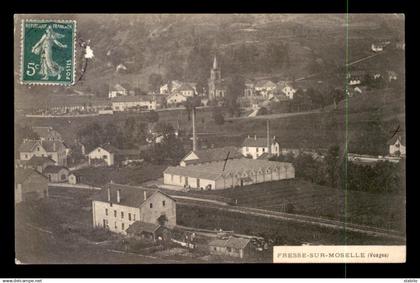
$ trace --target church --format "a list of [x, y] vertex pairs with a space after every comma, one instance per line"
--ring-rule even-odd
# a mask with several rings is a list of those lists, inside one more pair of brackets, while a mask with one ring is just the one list
[[222, 98], [225, 97], [226, 93], [226, 87], [224, 83], [224, 81], [221, 77], [221, 71], [219, 66], [217, 60], [216, 56], [214, 56], [213, 64], [210, 73], [210, 77], [208, 81], [208, 90], [209, 100], [217, 100]]

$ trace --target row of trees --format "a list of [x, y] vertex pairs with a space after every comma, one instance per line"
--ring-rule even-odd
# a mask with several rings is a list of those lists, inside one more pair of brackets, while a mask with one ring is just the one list
[[372, 165], [362, 165], [346, 161], [344, 157], [340, 154], [340, 150], [338, 146], [332, 146], [328, 151], [323, 160], [314, 158], [311, 154], [301, 154], [297, 156], [289, 155], [282, 155], [271, 160], [292, 162], [295, 168], [296, 177], [304, 179], [316, 184], [342, 188], [348, 190], [362, 191], [374, 193], [403, 193], [405, 185], [404, 180], [405, 165], [403, 161], [397, 164], [385, 161], [379, 162]]

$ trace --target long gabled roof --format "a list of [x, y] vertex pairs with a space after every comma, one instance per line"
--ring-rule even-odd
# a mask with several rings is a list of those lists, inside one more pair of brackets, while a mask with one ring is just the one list
[[155, 100], [155, 96], [151, 95], [139, 95], [135, 96], [118, 96], [111, 99], [111, 102], [136, 102], [149, 101], [153, 101]]
[[225, 240], [221, 239], [217, 239], [210, 242], [209, 241], [209, 246], [224, 247], [226, 247], [238, 249], [242, 249], [246, 247], [250, 242], [250, 239], [231, 237], [230, 238]]
[[[171, 199], [175, 202], [175, 199], [168, 195], [158, 190], [148, 189], [141, 187], [137, 187], [119, 184], [109, 183], [97, 194], [92, 197], [93, 200], [104, 202], [108, 202], [108, 187], [110, 191], [111, 203], [117, 203], [117, 190], [120, 189], [120, 205], [132, 207], [139, 207], [148, 199], [156, 193], [162, 194]], [[146, 193], [146, 199], [144, 199], [144, 193]]]
[[278, 86], [273, 82], [270, 80], [260, 80], [255, 84], [255, 88], [270, 88], [268, 87], [274, 88]]
[[388, 145], [392, 145], [396, 143], [397, 139], [400, 139], [401, 144], [405, 145], [405, 137], [401, 135], [396, 135], [393, 137], [389, 140], [388, 139], [388, 143], [387, 141]]
[[[29, 140], [25, 141], [20, 145], [19, 150], [21, 152], [33, 152], [36, 146], [40, 146], [46, 150], [44, 151], [51, 152], [55, 152], [65, 150], [65, 145], [60, 141], [44, 141], [32, 140]], [[54, 148], [55, 145], [55, 150]]]
[[226, 161], [219, 161], [208, 163], [194, 165], [184, 166], [171, 166], [167, 168], [164, 172], [164, 174], [168, 174], [181, 176], [185, 176], [210, 180], [216, 180], [221, 177], [225, 176], [240, 174], [244, 172], [254, 172], [267, 169], [273, 169], [286, 166], [290, 167], [293, 166], [291, 163], [285, 162], [280, 162], [264, 160], [257, 160], [245, 158], [240, 159], [230, 159]]
[[238, 148], [233, 146], [227, 146], [227, 147], [198, 150], [190, 152], [187, 156], [193, 153], [200, 159], [196, 160], [191, 160], [185, 161], [188, 163], [200, 163], [218, 161], [224, 160], [228, 158], [228, 159], [243, 158], [243, 155], [240, 153]]
[[27, 169], [17, 168], [15, 171], [15, 183], [17, 184], [21, 184], [28, 178], [32, 175], [35, 174], [39, 175], [46, 179], [47, 179], [45, 176], [35, 170], [31, 169]]
[[27, 164], [29, 165], [36, 166], [44, 165], [46, 163], [55, 163], [55, 161], [48, 157], [33, 156], [28, 160]]
[[128, 233], [132, 233], [136, 234], [137, 233], [144, 232], [153, 233], [160, 228], [160, 225], [156, 224], [138, 221], [136, 221], [130, 225], [126, 231]]
[[63, 166], [62, 166], [50, 165], [52, 166], [48, 166], [43, 170], [44, 174], [50, 173], [55, 174], [59, 172], [60, 170], [64, 169], [68, 171], [69, 171], [69, 169]]

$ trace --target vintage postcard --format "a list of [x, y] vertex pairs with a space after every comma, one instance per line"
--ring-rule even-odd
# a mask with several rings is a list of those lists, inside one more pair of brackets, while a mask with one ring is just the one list
[[404, 263], [406, 259], [406, 209], [405, 56], [404, 14], [55, 14], [20, 15], [14, 17], [15, 129], [15, 247], [17, 264], [114, 264], [229, 263]]

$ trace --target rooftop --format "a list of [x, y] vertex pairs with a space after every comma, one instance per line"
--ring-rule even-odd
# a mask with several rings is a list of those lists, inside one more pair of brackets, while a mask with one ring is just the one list
[[[198, 150], [192, 152], [200, 159], [198, 160], [191, 160], [187, 161], [189, 164], [196, 163], [210, 162], [217, 161], [225, 160], [226, 158], [231, 159], [239, 158], [243, 158], [243, 155], [240, 153], [238, 148], [233, 146], [229, 146], [227, 147], [217, 148]], [[191, 152], [187, 155], [187, 156], [191, 154]]]
[[63, 166], [59, 166], [51, 165], [52, 166], [47, 166], [44, 170], [44, 172], [45, 174], [50, 173], [57, 173], [61, 170], [64, 169], [68, 170], [69, 169]]
[[55, 161], [48, 157], [46, 157], [32, 156], [31, 159], [29, 159], [27, 164], [29, 165], [36, 166], [42, 165], [48, 162], [51, 163], [55, 163]]
[[221, 177], [226, 177], [230, 175], [234, 175], [240, 173], [244, 171], [256, 171], [268, 169], [273, 169], [282, 167], [286, 166], [290, 167], [293, 164], [285, 162], [280, 162], [264, 160], [257, 160], [245, 158], [240, 159], [230, 159], [226, 161], [219, 161], [208, 163], [194, 165], [184, 166], [171, 166], [166, 169], [163, 173], [169, 174], [193, 177], [194, 178], [199, 178], [211, 180], [215, 180]]
[[46, 141], [30, 140], [26, 140], [28, 141], [25, 141], [20, 145], [19, 150], [21, 152], [32, 152], [35, 148], [37, 145], [42, 147], [48, 152], [52, 152], [61, 151], [65, 149], [65, 145], [60, 141]]
[[134, 233], [134, 234], [142, 232], [154, 233], [158, 228], [159, 230], [160, 225], [138, 221], [134, 221], [136, 222], [132, 223], [126, 231], [128, 232], [126, 233]]
[[238, 249], [242, 249], [246, 247], [250, 242], [250, 239], [240, 238], [230, 237], [229, 239], [225, 240], [221, 239], [217, 239], [210, 242], [208, 246], [227, 247]]
[[27, 169], [17, 168], [15, 171], [15, 181], [17, 184], [21, 184], [22, 183], [33, 174], [37, 174], [45, 178], [46, 178], [45, 176], [35, 170], [31, 169]]
[[[162, 194], [174, 200], [173, 198], [166, 194], [161, 192], [158, 190], [148, 189], [140, 187], [136, 187], [118, 184], [109, 183], [97, 194], [92, 197], [93, 200], [104, 202], [108, 202], [108, 187], [110, 190], [111, 203], [117, 203], [117, 190], [120, 189], [120, 203], [118, 204], [133, 207], [140, 207], [146, 200], [150, 198], [153, 194], [158, 193]], [[146, 199], [143, 197], [146, 193]]]
[[115, 97], [110, 100], [113, 102], [136, 102], [147, 101], [151, 101], [155, 100], [155, 96], [151, 95], [139, 95], [137, 96], [121, 96]]

